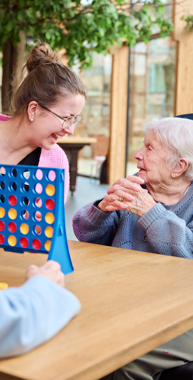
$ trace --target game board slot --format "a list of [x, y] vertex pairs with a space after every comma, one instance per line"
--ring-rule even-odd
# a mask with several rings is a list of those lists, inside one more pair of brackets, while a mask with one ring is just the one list
[[30, 188], [29, 183], [27, 182], [23, 183], [21, 185], [21, 191], [24, 192], [29, 192]]
[[17, 189], [17, 184], [15, 182], [11, 182], [9, 185], [9, 190], [12, 191], [16, 191]]
[[38, 169], [35, 174], [35, 178], [39, 180], [39, 181], [42, 180], [43, 176], [43, 174], [42, 170]]
[[21, 213], [21, 218], [27, 220], [29, 219], [30, 215], [28, 211], [26, 210], [22, 210]]
[[22, 173], [22, 175], [21, 173], [22, 178], [29, 179], [30, 177], [30, 171], [27, 169], [25, 169]]
[[39, 183], [37, 183], [34, 188], [35, 192], [39, 194], [41, 194], [43, 190], [43, 188], [41, 184]]
[[22, 197], [21, 201], [21, 205], [25, 206], [29, 206], [30, 204], [30, 200], [25, 196], [26, 197]]
[[3, 194], [1, 194], [0, 197], [0, 203], [4, 203], [5, 202], [5, 198]]
[[42, 232], [42, 230], [40, 226], [39, 225], [35, 225], [37, 226], [34, 226], [33, 230], [36, 235], [40, 235]]
[[53, 181], [51, 182], [55, 181], [56, 177], [56, 174], [54, 170], [50, 170], [48, 173], [48, 174], [47, 178], [51, 181]]
[[0, 181], [0, 189], [4, 190], [5, 188], [5, 183], [2, 181]]
[[10, 177], [17, 177], [17, 170], [14, 168], [12, 168], [9, 173]]
[[36, 198], [35, 198], [34, 202], [34, 206], [35, 206], [39, 208], [43, 207], [42, 206], [42, 199], [38, 197]]
[[42, 219], [42, 215], [40, 211], [36, 211], [34, 214], [34, 220], [37, 221], [41, 221]]
[[6, 170], [5, 167], [1, 166], [0, 169], [0, 176], [4, 176], [6, 174]]

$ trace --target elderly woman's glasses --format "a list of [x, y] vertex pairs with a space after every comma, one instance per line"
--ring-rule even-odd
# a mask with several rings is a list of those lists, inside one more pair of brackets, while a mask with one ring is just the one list
[[39, 103], [38, 103], [40, 107], [45, 109], [53, 114], [62, 120], [63, 120], [62, 129], [68, 129], [72, 124], [75, 129], [78, 126], [82, 119], [80, 116], [71, 116], [63, 118], [45, 106]]

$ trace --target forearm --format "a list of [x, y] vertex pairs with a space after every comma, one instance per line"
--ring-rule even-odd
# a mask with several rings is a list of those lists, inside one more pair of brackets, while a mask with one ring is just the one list
[[75, 316], [80, 309], [80, 304], [77, 298], [71, 293], [45, 277], [41, 276], [34, 276], [22, 286], [18, 288], [10, 288], [0, 293], [0, 305], [1, 309], [0, 328], [0, 358], [21, 354], [30, 350], [51, 338], [69, 322], [71, 318]]
[[116, 233], [117, 226], [119, 221], [119, 213], [115, 212], [104, 212], [98, 208], [93, 204], [88, 204], [88, 205], [78, 210], [75, 214], [73, 218], [73, 226], [74, 232], [79, 241], [87, 242], [104, 245], [111, 245], [114, 237]]
[[158, 253], [161, 254], [180, 257], [193, 259], [193, 232], [186, 224], [185, 220], [180, 218], [172, 212], [167, 210], [158, 202], [152, 209], [139, 219], [138, 224], [146, 230], [147, 239], [151, 245], [153, 250]]

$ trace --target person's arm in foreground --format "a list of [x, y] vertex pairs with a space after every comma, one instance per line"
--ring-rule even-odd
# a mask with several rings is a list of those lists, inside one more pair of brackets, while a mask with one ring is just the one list
[[8, 357], [21, 354], [30, 350], [48, 340], [52, 337], [68, 323], [80, 310], [80, 303], [76, 297], [70, 292], [63, 288], [64, 284], [64, 277], [57, 262], [49, 261], [41, 267], [37, 267], [32, 264], [27, 270], [27, 280], [21, 287], [15, 288], [9, 288], [0, 292], [0, 358]]

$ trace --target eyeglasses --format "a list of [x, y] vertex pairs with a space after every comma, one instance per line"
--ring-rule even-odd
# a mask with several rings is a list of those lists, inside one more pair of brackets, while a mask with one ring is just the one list
[[53, 114], [62, 120], [63, 120], [62, 129], [68, 129], [72, 124], [75, 129], [78, 126], [82, 119], [80, 116], [71, 116], [63, 118], [54, 112], [50, 110], [50, 109], [39, 103], [38, 103], [40, 107], [45, 109]]

